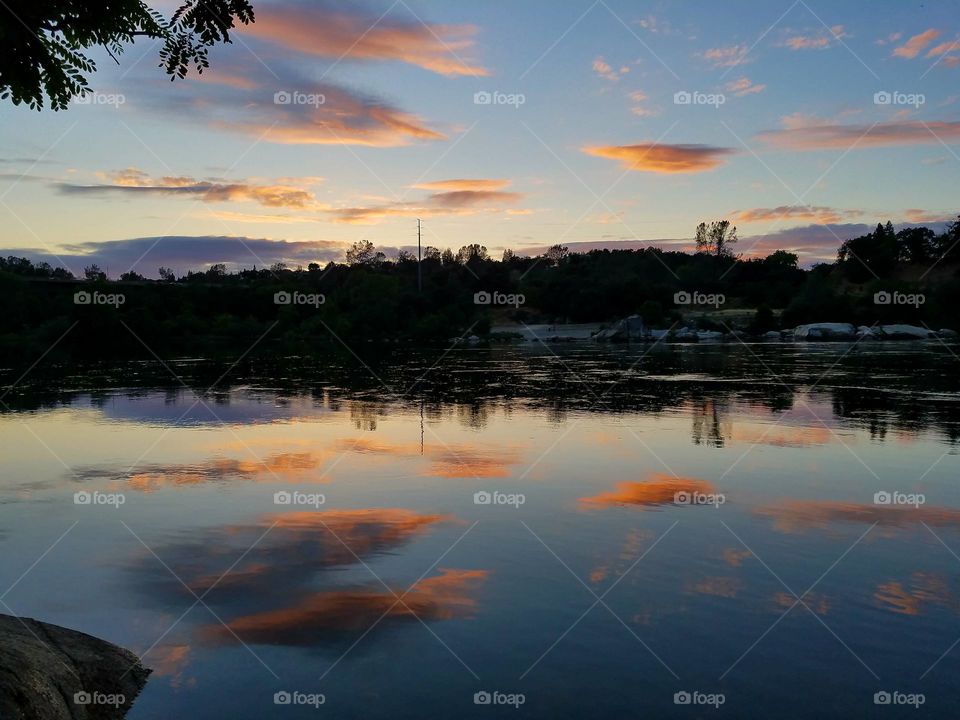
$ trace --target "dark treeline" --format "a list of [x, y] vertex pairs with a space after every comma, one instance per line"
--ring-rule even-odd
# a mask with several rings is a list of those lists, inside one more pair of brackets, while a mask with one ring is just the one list
[[[676, 322], [711, 330], [727, 324], [753, 332], [792, 327], [803, 322], [908, 323], [951, 328], [960, 297], [960, 220], [939, 234], [923, 227], [895, 230], [890, 223], [879, 224], [874, 232], [842, 242], [835, 262], [802, 269], [795, 254], [779, 250], [764, 258], [744, 259], [732, 253], [737, 233], [725, 221], [699, 227], [697, 234], [698, 253], [686, 253], [650, 248], [639, 250], [597, 250], [579, 255], [557, 245], [540, 257], [521, 257], [507, 250], [501, 259], [492, 259], [482, 245], [463, 246], [457, 253], [427, 247], [421, 264], [407, 251], [390, 260], [367, 241], [358, 242], [347, 252], [347, 262], [293, 269], [282, 265], [230, 273], [222, 263], [178, 278], [169, 268], [159, 268], [160, 280], [148, 280], [131, 271], [111, 280], [94, 264], [78, 279], [64, 269], [15, 257], [0, 258], [0, 352], [26, 357], [49, 348], [60, 336], [59, 350], [92, 355], [144, 355], [148, 349], [165, 356], [176, 353], [244, 350], [260, 338], [263, 346], [285, 352], [306, 352], [358, 341], [446, 342], [462, 335], [488, 336], [496, 323], [606, 322], [637, 313], [652, 327], [667, 327]], [[724, 295], [722, 310], [741, 310], [735, 319], [675, 303], [676, 292]], [[877, 292], [923, 295], [922, 304], [876, 304]], [[477, 304], [477, 293], [491, 294], [491, 304]]]

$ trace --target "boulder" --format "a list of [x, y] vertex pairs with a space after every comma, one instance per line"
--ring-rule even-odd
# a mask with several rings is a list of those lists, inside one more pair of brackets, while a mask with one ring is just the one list
[[150, 671], [141, 665], [138, 657], [130, 651], [86, 634], [30, 619], [0, 614], [0, 717], [4, 720], [118, 720], [126, 716], [136, 697], [145, 684]]
[[846, 323], [816, 323], [798, 326], [794, 330], [794, 338], [798, 340], [855, 340], [856, 330], [852, 324]]
[[697, 334], [698, 341], [703, 342], [711, 342], [722, 341], [724, 337], [724, 333], [719, 331], [699, 331]]
[[955, 338], [959, 335], [955, 330], [943, 328], [938, 331], [937, 335], [942, 338]]
[[880, 328], [878, 327], [859, 326], [857, 329], [857, 336], [864, 339], [880, 339], [882, 335]]
[[880, 326], [884, 339], [927, 339], [935, 337], [936, 334], [926, 328], [904, 324], [893, 324]]
[[646, 327], [642, 319], [639, 315], [632, 315], [614, 323], [608, 327], [598, 332], [594, 337], [595, 340], [600, 341], [621, 342], [644, 339], [650, 336], [650, 332]]
[[772, 330], [764, 333], [763, 338], [769, 341], [781, 341], [783, 338], [781, 332], [776, 330]]
[[674, 332], [673, 335], [674, 339], [683, 342], [688, 342], [695, 341], [698, 339], [696, 330], [686, 327], [682, 327]]

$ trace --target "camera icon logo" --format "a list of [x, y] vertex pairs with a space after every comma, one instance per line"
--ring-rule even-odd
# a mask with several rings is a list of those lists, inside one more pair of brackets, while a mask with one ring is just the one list
[[677, 491], [674, 496], [674, 503], [686, 505], [691, 503], [692, 498], [690, 493], [686, 491]]
[[274, 704], [279, 705], [289, 705], [292, 701], [292, 697], [290, 693], [286, 691], [279, 691], [274, 694], [273, 699]]
[[88, 491], [79, 491], [74, 494], [74, 504], [81, 505], [87, 505], [91, 504], [92, 496]]
[[880, 291], [874, 294], [874, 303], [878, 305], [889, 305], [892, 301], [892, 297], [890, 293], [886, 291]]
[[675, 704], [680, 705], [687, 705], [691, 704], [692, 700], [691, 694], [687, 691], [679, 691], [674, 694], [673, 699]]
[[292, 95], [290, 92], [283, 90], [274, 93], [274, 103], [278, 105], [287, 105], [291, 104], [292, 100]]
[[692, 296], [687, 291], [681, 291], [674, 294], [674, 303], [678, 305], [686, 305], [691, 304], [692, 300]]
[[481, 291], [474, 294], [474, 303], [478, 305], [490, 305], [492, 301], [492, 297], [490, 293], [486, 291]]
[[692, 100], [692, 96], [690, 92], [686, 91], [679, 91], [674, 94], [674, 104], [681, 105], [686, 105], [691, 104]]
[[74, 704], [79, 705], [89, 705], [92, 701], [92, 697], [90, 693], [85, 691], [79, 691], [74, 694], [73, 699]]
[[875, 693], [873, 698], [876, 705], [887, 705], [891, 704], [892, 698], [891, 694], [886, 691], [880, 691]]
[[74, 294], [73, 299], [74, 304], [79, 305], [87, 305], [91, 304], [92, 300], [92, 296], [89, 292], [85, 291], [80, 291]]
[[290, 305], [292, 302], [292, 296], [290, 292], [284, 291], [280, 291], [274, 294], [274, 303], [277, 305]]
[[290, 505], [292, 502], [292, 496], [290, 492], [284, 491], [278, 491], [273, 495], [274, 504], [279, 505]]
[[489, 705], [492, 701], [492, 697], [490, 693], [486, 691], [480, 691], [475, 693], [473, 697], [474, 704], [479, 705]]
[[484, 491], [479, 491], [474, 494], [474, 503], [477, 505], [487, 505], [491, 504], [492, 500], [492, 496], [490, 492]]
[[881, 505], [890, 505], [892, 502], [892, 496], [890, 492], [884, 491], [880, 491], [874, 494], [874, 504]]
[[879, 91], [874, 94], [874, 103], [877, 105], [890, 105], [892, 102], [892, 94], [887, 91]]
[[492, 103], [492, 93], [485, 91], [479, 91], [474, 94], [474, 104], [481, 105], [488, 105]]

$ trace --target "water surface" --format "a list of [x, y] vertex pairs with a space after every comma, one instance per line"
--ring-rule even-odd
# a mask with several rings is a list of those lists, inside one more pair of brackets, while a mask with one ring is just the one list
[[[94, 634], [137, 651], [154, 673], [129, 718], [390, 717], [678, 717], [844, 718], [889, 715], [945, 717], [960, 699], [960, 489], [956, 486], [960, 416], [957, 347], [931, 344], [694, 346], [601, 348], [579, 345], [375, 352], [364, 358], [251, 360], [235, 366], [207, 360], [37, 368], [5, 396], [0, 431], [4, 460], [0, 499], [0, 609]], [[875, 707], [874, 692], [924, 693], [923, 708]], [[323, 707], [274, 705], [275, 692], [323, 694]], [[521, 708], [474, 704], [476, 692], [523, 694]], [[723, 706], [675, 704], [677, 692], [723, 694]]]

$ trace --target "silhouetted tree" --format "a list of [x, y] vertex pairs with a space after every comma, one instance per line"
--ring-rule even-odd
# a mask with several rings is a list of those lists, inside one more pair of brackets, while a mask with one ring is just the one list
[[142, 0], [113, 0], [109, 2], [79, 2], [75, 0], [6, 0], [0, 3], [0, 99], [10, 99], [16, 105], [24, 103], [35, 109], [42, 109], [46, 95], [53, 110], [65, 109], [72, 98], [90, 91], [86, 76], [96, 71], [96, 64], [83, 52], [94, 47], [103, 47], [115, 59], [135, 37], [142, 36], [161, 41], [160, 65], [172, 79], [185, 77], [190, 67], [194, 65], [199, 73], [208, 66], [208, 49], [221, 42], [230, 43], [230, 32], [237, 22], [247, 24], [254, 21], [254, 11], [248, 0], [184, 0], [169, 19]]
[[738, 242], [737, 228], [725, 219], [707, 224], [702, 222], [697, 226], [695, 238], [698, 253], [711, 254], [717, 257], [732, 257], [730, 246]]

